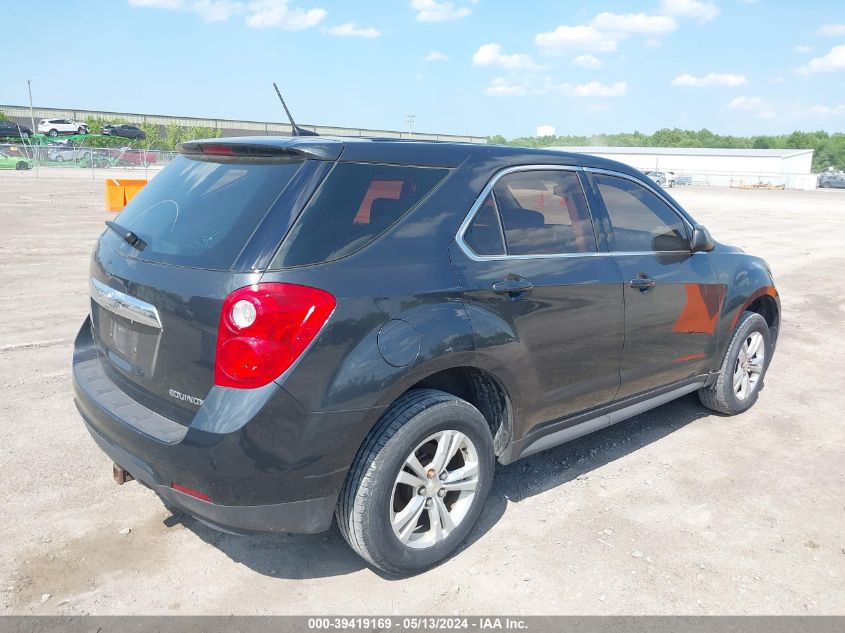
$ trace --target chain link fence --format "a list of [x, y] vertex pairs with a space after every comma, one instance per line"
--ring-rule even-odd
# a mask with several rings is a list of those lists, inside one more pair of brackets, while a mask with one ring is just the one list
[[708, 187], [713, 186], [746, 189], [792, 189], [811, 190], [817, 187], [818, 175], [793, 173], [773, 172], [729, 171], [678, 169], [674, 171], [662, 168], [654, 171], [642, 170], [663, 187], [690, 186]]
[[[151, 150], [130, 146], [112, 147], [97, 147], [60, 139], [42, 144], [33, 144], [24, 139], [20, 143], [8, 142], [0, 143], [0, 158], [16, 169], [32, 171], [36, 177], [50, 177], [77, 176], [89, 173], [92, 178], [111, 177], [133, 174], [138, 177], [150, 178], [175, 157], [178, 153], [169, 151]], [[97, 172], [109, 172], [105, 174]]]

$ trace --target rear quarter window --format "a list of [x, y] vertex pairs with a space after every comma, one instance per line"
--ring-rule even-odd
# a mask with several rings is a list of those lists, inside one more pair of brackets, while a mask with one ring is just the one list
[[350, 254], [370, 244], [434, 190], [449, 173], [449, 169], [407, 166], [353, 163], [337, 163], [287, 234], [270, 268], [283, 268], [331, 261]]

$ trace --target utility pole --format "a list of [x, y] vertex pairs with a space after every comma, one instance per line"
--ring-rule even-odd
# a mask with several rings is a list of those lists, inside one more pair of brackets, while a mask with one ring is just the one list
[[34, 134], [36, 131], [34, 120], [33, 105], [32, 99], [31, 84], [31, 80], [27, 80], [29, 100], [29, 104], [32, 129]]
[[408, 128], [408, 132], [409, 138], [412, 136], [413, 130], [413, 125], [415, 117], [415, 115], [413, 114], [408, 114], [407, 117]]
[[[33, 136], [37, 131], [34, 121], [33, 105], [32, 100], [31, 84], [31, 80], [27, 80], [28, 91], [29, 99], [29, 103], [31, 122], [31, 127]], [[35, 163], [36, 171], [36, 179], [38, 176], [38, 172], [39, 158], [35, 156], [34, 143], [32, 142], [32, 138], [30, 138], [30, 149], [32, 150], [33, 158]]]

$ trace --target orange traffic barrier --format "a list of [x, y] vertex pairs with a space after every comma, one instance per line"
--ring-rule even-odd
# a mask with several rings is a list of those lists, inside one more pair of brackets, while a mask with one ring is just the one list
[[107, 179], [105, 185], [105, 202], [107, 211], [121, 211], [126, 205], [148, 182], [148, 180], [142, 179]]

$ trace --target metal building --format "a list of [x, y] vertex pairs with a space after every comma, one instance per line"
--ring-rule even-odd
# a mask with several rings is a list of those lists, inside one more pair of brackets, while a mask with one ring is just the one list
[[755, 186], [766, 185], [805, 189], [815, 187], [816, 178], [811, 173], [813, 149], [761, 149], [673, 148], [639, 147], [553, 147], [561, 151], [592, 154], [624, 163], [643, 171], [656, 171], [673, 172], [677, 184], [729, 186]]

